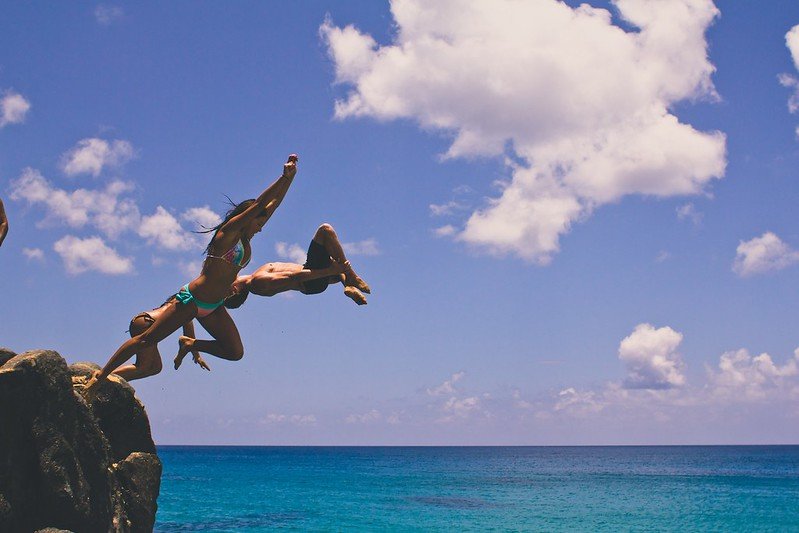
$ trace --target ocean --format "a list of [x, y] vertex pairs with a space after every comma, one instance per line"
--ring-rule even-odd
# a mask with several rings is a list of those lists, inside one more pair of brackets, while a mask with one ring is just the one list
[[491, 447], [215, 447], [161, 446], [157, 449], [164, 466], [155, 531], [184, 531], [245, 532], [279, 530], [320, 531], [799, 531], [799, 446]]

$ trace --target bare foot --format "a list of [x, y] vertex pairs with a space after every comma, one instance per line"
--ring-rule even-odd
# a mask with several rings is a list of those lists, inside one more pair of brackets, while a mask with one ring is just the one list
[[344, 294], [348, 297], [352, 299], [356, 304], [361, 305], [366, 305], [367, 301], [365, 297], [358, 288], [352, 286], [348, 286], [344, 288]]
[[96, 396], [99, 387], [102, 381], [100, 377], [102, 371], [96, 370], [89, 379], [84, 386], [84, 395], [87, 401], [91, 402]]
[[368, 294], [372, 293], [371, 292], [370, 286], [362, 279], [358, 276], [351, 267], [345, 274], [345, 285], [348, 286], [353, 287], [364, 293]]
[[174, 359], [174, 367], [176, 370], [181, 366], [182, 362], [185, 357], [190, 351], [194, 341], [194, 339], [190, 337], [184, 336], [179, 336], [179, 350], [177, 354]]
[[193, 362], [198, 365], [202, 368], [208, 371], [212, 370], [210, 368], [201, 356], [199, 352], [195, 351], [193, 353]]

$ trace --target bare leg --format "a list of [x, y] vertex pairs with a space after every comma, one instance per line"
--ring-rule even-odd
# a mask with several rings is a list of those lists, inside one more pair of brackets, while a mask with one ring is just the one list
[[162, 369], [162, 361], [157, 346], [148, 347], [140, 351], [137, 355], [135, 364], [122, 366], [113, 371], [112, 373], [121, 377], [128, 381], [144, 378], [158, 374]]
[[146, 348], [154, 346], [175, 331], [182, 325], [196, 315], [197, 309], [195, 304], [184, 305], [173, 302], [166, 307], [149, 329], [122, 344], [102, 369], [93, 376], [86, 385], [86, 391], [90, 396], [94, 394], [101, 381], [106, 379], [110, 373], [133, 356], [139, 353]]
[[[347, 260], [340, 242], [334, 229], [330, 224], [325, 223], [320, 225], [315, 234], [313, 240], [322, 245], [328, 253], [335, 261], [343, 263]], [[352, 267], [344, 273], [345, 277], [344, 282], [345, 287], [354, 287], [365, 293], [370, 294], [370, 288], [368, 284], [356, 274]]]
[[244, 350], [239, 333], [232, 318], [224, 307], [219, 307], [212, 313], [205, 317], [197, 319], [206, 331], [213, 336], [215, 340], [199, 340], [184, 336], [179, 337], [179, 350], [175, 360], [181, 359], [192, 350], [195, 350], [213, 355], [220, 358], [233, 361], [240, 360], [243, 356]]
[[[122, 377], [127, 381], [148, 377], [159, 373], [162, 368], [162, 363], [160, 354], [156, 345], [143, 348], [136, 356], [135, 364], [122, 366], [114, 370], [112, 373]], [[136, 316], [131, 323], [130, 335], [133, 337], [147, 330], [154, 323], [154, 319], [145, 314]]]

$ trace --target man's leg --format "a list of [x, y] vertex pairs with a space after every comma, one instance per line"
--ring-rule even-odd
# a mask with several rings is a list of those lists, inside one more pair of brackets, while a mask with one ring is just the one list
[[[347, 260], [345, 254], [335, 231], [331, 224], [323, 223], [317, 230], [313, 238], [313, 240], [322, 245], [330, 256], [337, 262], [343, 263]], [[356, 274], [351, 266], [344, 274], [345, 277], [343, 282], [346, 287], [353, 287], [368, 294], [370, 293], [370, 288], [368, 284]]]

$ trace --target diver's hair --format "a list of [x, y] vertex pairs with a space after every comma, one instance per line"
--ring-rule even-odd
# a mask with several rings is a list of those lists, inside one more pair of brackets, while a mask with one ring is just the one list
[[205, 250], [206, 254], [210, 253], [210, 249], [219, 229], [224, 225], [232, 218], [242, 213], [257, 201], [256, 199], [248, 199], [238, 203], [233, 202], [227, 195], [226, 197], [231, 208], [226, 212], [224, 220], [214, 227], [209, 228], [202, 226], [204, 229], [195, 232], [205, 234], [213, 232], [213, 235]]
[[224, 299], [224, 307], [228, 309], [235, 309], [241, 306], [246, 300], [249, 294], [249, 290], [243, 288], [241, 291], [234, 294]]

